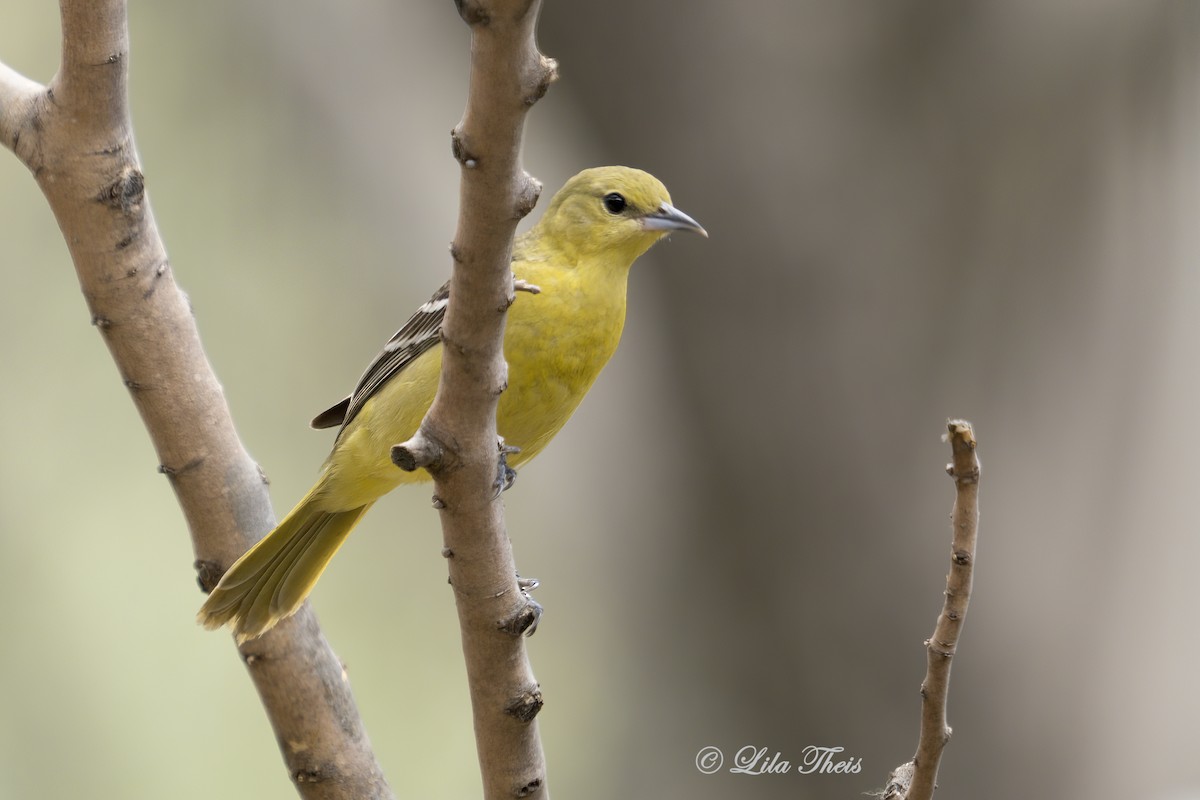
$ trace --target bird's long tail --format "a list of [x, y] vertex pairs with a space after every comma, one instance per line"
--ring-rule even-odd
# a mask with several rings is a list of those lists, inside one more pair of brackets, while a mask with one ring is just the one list
[[228, 623], [233, 629], [239, 643], [258, 636], [297, 611], [346, 537], [371, 504], [345, 511], [329, 512], [314, 508], [311, 492], [280, 524], [237, 560], [224, 575], [199, 611], [197, 619], [205, 628], [214, 629]]

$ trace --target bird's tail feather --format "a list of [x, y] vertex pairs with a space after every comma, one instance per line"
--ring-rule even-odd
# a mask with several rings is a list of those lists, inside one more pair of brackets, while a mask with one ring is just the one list
[[197, 620], [207, 628], [213, 629], [229, 623], [234, 630], [239, 643], [260, 635], [299, 609], [333, 556], [370, 504], [346, 511], [331, 512], [315, 509], [307, 496], [279, 525], [235, 562], [222, 578], [200, 610]]

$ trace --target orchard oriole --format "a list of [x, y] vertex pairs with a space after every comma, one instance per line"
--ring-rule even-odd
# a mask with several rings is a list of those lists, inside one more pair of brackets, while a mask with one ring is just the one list
[[[511, 270], [522, 288], [508, 312], [504, 341], [509, 383], [499, 399], [496, 428], [507, 444], [520, 448], [508, 460], [516, 467], [540, 452], [570, 417], [618, 346], [624, 322], [628, 271], [635, 260], [663, 236], [678, 229], [708, 235], [696, 221], [674, 207], [663, 183], [647, 173], [623, 166], [588, 169], [571, 178], [551, 201], [540, 222], [514, 242]], [[372, 362], [350, 396], [313, 419], [314, 428], [342, 426], [316, 484], [282, 522], [230, 567], [201, 608], [197, 618], [208, 629], [230, 624], [240, 642], [260, 635], [299, 608], [348, 533], [376, 500], [399, 485], [429, 479], [426, 471], [404, 472], [392, 464], [391, 447], [413, 436], [434, 398], [441, 366], [440, 329], [448, 299], [448, 286], [443, 286], [392, 338]]]

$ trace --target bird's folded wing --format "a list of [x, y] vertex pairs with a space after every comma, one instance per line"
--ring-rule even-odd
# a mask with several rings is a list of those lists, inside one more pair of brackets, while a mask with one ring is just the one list
[[429, 301], [422, 305], [391, 338], [380, 353], [372, 360], [351, 395], [315, 417], [310, 424], [315, 428], [328, 428], [349, 423], [373, 395], [388, 381], [403, 370], [419, 356], [440, 342], [442, 326], [449, 294], [449, 282], [440, 288]]

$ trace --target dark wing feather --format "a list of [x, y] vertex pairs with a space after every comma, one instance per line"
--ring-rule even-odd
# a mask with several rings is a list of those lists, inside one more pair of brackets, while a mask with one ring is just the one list
[[448, 283], [440, 288], [429, 301], [420, 307], [391, 339], [369, 365], [350, 396], [318, 415], [311, 423], [313, 428], [326, 428], [349, 423], [368, 400], [378, 392], [381, 387], [418, 357], [441, 341], [441, 329], [449, 294]]
[[310, 423], [310, 427], [317, 429], [324, 429], [341, 426], [346, 416], [352, 398], [348, 396], [346, 398], [317, 415]]

